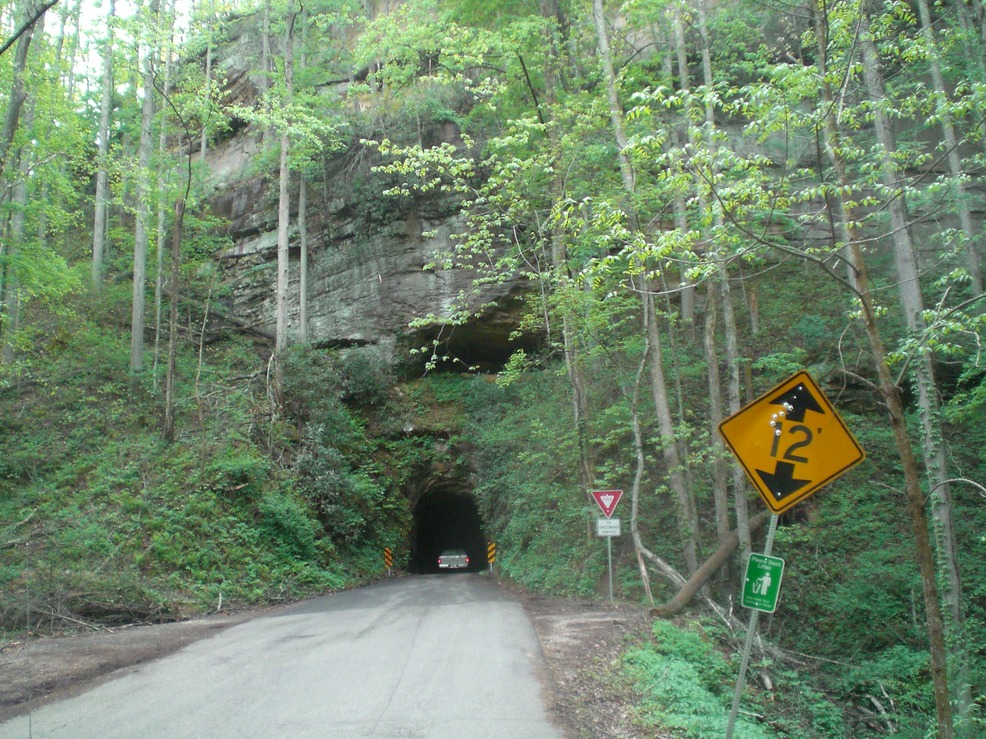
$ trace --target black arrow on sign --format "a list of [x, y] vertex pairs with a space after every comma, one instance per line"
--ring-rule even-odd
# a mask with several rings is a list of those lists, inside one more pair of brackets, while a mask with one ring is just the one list
[[770, 401], [770, 404], [782, 405], [788, 408], [786, 416], [789, 420], [800, 422], [804, 421], [805, 411], [810, 410], [824, 414], [823, 409], [812, 394], [804, 384], [800, 383], [796, 387], [792, 388], [782, 395]]
[[774, 473], [758, 469], [756, 471], [763, 482], [778, 502], [796, 492], [811, 481], [794, 478], [794, 464], [787, 462], [777, 461]]

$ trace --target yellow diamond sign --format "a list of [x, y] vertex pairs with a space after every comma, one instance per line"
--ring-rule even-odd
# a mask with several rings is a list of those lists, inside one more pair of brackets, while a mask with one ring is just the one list
[[817, 385], [807, 372], [799, 372], [719, 424], [719, 431], [729, 448], [739, 461], [770, 510], [779, 514], [815, 492], [864, 459], [865, 453]]

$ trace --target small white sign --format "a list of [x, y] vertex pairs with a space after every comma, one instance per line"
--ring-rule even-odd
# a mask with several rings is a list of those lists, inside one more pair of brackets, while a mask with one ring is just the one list
[[612, 537], [621, 535], [621, 522], [619, 518], [599, 518], [597, 521], [597, 536], [602, 537]]

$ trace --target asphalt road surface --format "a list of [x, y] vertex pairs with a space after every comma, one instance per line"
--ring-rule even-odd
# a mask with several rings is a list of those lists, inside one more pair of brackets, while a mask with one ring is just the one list
[[311, 600], [273, 615], [253, 620], [191, 645], [174, 655], [133, 668], [88, 692], [0, 724], [0, 738], [63, 737], [73, 739], [223, 737], [429, 737], [455, 739], [562, 737], [562, 733], [548, 721], [537, 676], [544, 663], [538, 640], [521, 605], [489, 578], [471, 574], [443, 574], [396, 579], [370, 587]]

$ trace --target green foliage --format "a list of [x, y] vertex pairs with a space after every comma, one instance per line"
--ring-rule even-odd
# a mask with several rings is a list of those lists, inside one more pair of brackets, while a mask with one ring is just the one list
[[498, 563], [501, 573], [526, 587], [557, 593], [587, 595], [605, 586], [605, 550], [587, 536], [587, 503], [579, 493], [573, 475], [576, 446], [568, 419], [569, 408], [562, 379], [550, 373], [531, 374], [506, 388], [477, 379], [463, 392], [467, 418], [464, 432], [477, 449], [474, 458], [479, 480], [475, 493], [489, 536], [498, 542]]
[[302, 561], [315, 559], [318, 553], [318, 527], [304, 504], [293, 496], [283, 493], [272, 493], [264, 496], [257, 509], [261, 517], [260, 531], [288, 555]]
[[[221, 139], [235, 115], [292, 137], [292, 169], [317, 177], [348, 130], [337, 94], [318, 87], [364, 67], [367, 82], [351, 86], [355, 130], [377, 142], [381, 165], [371, 172], [362, 150], [339, 168], [348, 209], [366, 235], [383, 230], [428, 202], [429, 220], [450, 217], [454, 245], [428, 268], [469, 271], [477, 287], [530, 285], [523, 328], [545, 335], [543, 350], [520, 353], [498, 380], [435, 374], [395, 392], [385, 360], [369, 350], [292, 349], [281, 358], [283, 405], [272, 409], [257, 348], [227, 336], [198, 352], [185, 342], [178, 356], [179, 440], [166, 447], [158, 437], [161, 377], [150, 368], [132, 387], [125, 380], [129, 310], [132, 230], [125, 218], [112, 226], [112, 268], [101, 291], [85, 297], [93, 110], [91, 100], [68, 98], [50, 43], [30, 63], [35, 122], [18, 130], [13, 145], [30, 173], [24, 239], [3, 241], [0, 269], [17, 278], [26, 298], [16, 364], [0, 366], [0, 546], [0, 607], [3, 628], [33, 628], [67, 619], [166, 618], [232, 601], [255, 603], [297, 597], [376, 576], [381, 545], [407, 541], [412, 524], [402, 490], [433, 464], [469, 468], [487, 535], [498, 542], [500, 574], [530, 588], [586, 596], [604, 589], [604, 548], [590, 530], [594, 509], [579, 486], [580, 452], [602, 485], [628, 487], [635, 471], [632, 421], [645, 441], [637, 524], [646, 544], [669, 563], [678, 564], [677, 527], [661, 451], [671, 442], [658, 429], [645, 374], [640, 293], [659, 289], [662, 358], [675, 404], [675, 440], [685, 445], [699, 505], [701, 549], [710, 550], [718, 539], [709, 490], [717, 457], [707, 377], [724, 381], [731, 369], [720, 324], [705, 354], [701, 320], [722, 315], [720, 285], [730, 285], [746, 397], [805, 366], [837, 393], [869, 461], [786, 516], [776, 544], [788, 567], [781, 607], [763, 626], [766, 638], [808, 660], [803, 668], [762, 663], [779, 687], [747, 694], [777, 735], [826, 737], [924, 733], [932, 715], [920, 592], [893, 441], [869, 386], [873, 374], [846, 289], [840, 205], [857, 211], [882, 330], [898, 370], [930, 351], [940, 372], [949, 460], [966, 480], [953, 490], [974, 695], [986, 693], [986, 506], [976, 484], [986, 481], [983, 371], [978, 353], [984, 322], [961, 259], [976, 237], [946, 228], [963, 193], [946, 171], [939, 124], [950, 119], [959, 125], [962, 157], [981, 144], [982, 41], [959, 21], [960, 4], [936, 5], [934, 23], [949, 94], [926, 87], [933, 53], [907, 3], [869, 4], [878, 50], [891, 71], [883, 101], [867, 101], [859, 61], [859, 3], [827, 3], [820, 18], [829, 56], [823, 70], [806, 21], [750, 2], [708, 4], [712, 80], [698, 79], [703, 40], [695, 8], [662, 0], [626, 3], [611, 31], [635, 185], [625, 190], [590, 17], [583, 6], [560, 4], [555, 18], [530, 0], [402, 3], [359, 28], [364, 10], [351, 2], [308, 2], [310, 67], [300, 71], [292, 105], [278, 84], [257, 109], [221, 110], [221, 85], [205, 90], [200, 40], [184, 54], [165, 119]], [[720, 735], [735, 667], [721, 655], [727, 640], [711, 628], [659, 623], [654, 643], [629, 653], [626, 664], [642, 690], [646, 725], [699, 735]], [[227, 243], [193, 191], [183, 252], [181, 323], [202, 326], [201, 304], [223, 292], [213, 258]], [[910, 337], [890, 295], [895, 282], [885, 204], [905, 200], [918, 235], [928, 332]], [[117, 212], [129, 214], [139, 96], [117, 89], [111, 176]], [[922, 175], [889, 192], [872, 123], [878, 107], [892, 116], [899, 140], [893, 166]], [[414, 326], [443, 327], [472, 320], [478, 310], [466, 290]], [[563, 354], [585, 381], [587, 415], [576, 429]], [[825, 141], [825, 84], [837, 89], [840, 142]], [[671, 13], [680, 13], [691, 84], [676, 71]], [[643, 598], [637, 568], [624, 564], [615, 579], [620, 597]], [[826, 145], [848, 169], [849, 185], [836, 184]], [[254, 159], [257, 176], [271, 174], [274, 148]], [[712, 582], [708, 593], [722, 602], [733, 595], [731, 583]], [[0, 89], [11, 90], [9, 53], [0, 62]], [[983, 157], [964, 162], [972, 193]], [[698, 292], [698, 313], [686, 317], [683, 293]], [[21, 174], [7, 166], [1, 189], [11, 192]], [[196, 24], [202, 35], [221, 36], [220, 22]], [[742, 736], [771, 735], [748, 720]], [[21, 213], [4, 198], [4, 223]], [[246, 279], [273, 279], [261, 264]], [[162, 182], [160, 196], [170, 206], [175, 192]], [[424, 348], [437, 368], [439, 343]], [[348, 44], [324, 43], [344, 29]], [[658, 598], [671, 586], [654, 581]]]
[[[657, 621], [653, 625], [654, 642], [628, 650], [623, 657], [627, 671], [641, 697], [639, 709], [642, 723], [652, 729], [672, 729], [681, 732], [681, 736], [699, 737], [724, 735], [732, 697], [731, 687], [735, 682], [735, 669], [718, 650], [706, 631], [696, 624], [678, 626], [669, 622]], [[752, 739], [776, 736], [772, 732], [741, 716], [736, 725], [736, 735]]]
[[323, 524], [319, 502], [304, 494], [311, 481], [298, 461], [311, 451], [308, 444], [286, 461], [280, 447], [271, 456], [266, 434], [255, 433], [265, 388], [246, 384], [229, 393], [224, 377], [254, 373], [263, 361], [244, 344], [229, 342], [208, 349], [199, 368], [196, 346], [179, 353], [179, 397], [193, 398], [192, 378], [196, 378], [199, 401], [194, 409], [185, 404], [181, 437], [169, 447], [158, 437], [158, 398], [149, 384], [133, 395], [126, 380], [127, 339], [86, 320], [54, 330], [44, 363], [21, 362], [23, 386], [12, 384], [0, 401], [18, 407], [15, 421], [0, 427], [0, 480], [9, 491], [0, 504], [0, 531], [5, 541], [29, 543], [0, 550], [0, 629], [45, 629], [69, 619], [105, 622], [170, 619], [224, 605], [291, 599], [379, 576], [381, 541], [403, 541], [408, 528], [406, 504], [385, 475], [398, 479], [402, 462], [364, 455], [378, 443], [366, 434], [363, 421], [343, 403], [382, 403], [387, 374], [373, 355], [346, 356], [298, 352], [289, 370], [289, 407], [300, 409], [295, 421], [318, 448], [335, 453], [321, 471], [340, 482], [342, 521], [337, 529]]

